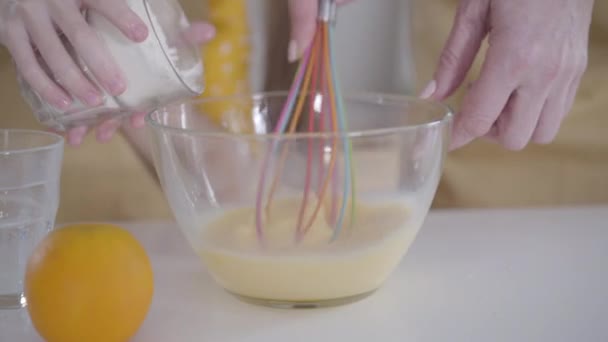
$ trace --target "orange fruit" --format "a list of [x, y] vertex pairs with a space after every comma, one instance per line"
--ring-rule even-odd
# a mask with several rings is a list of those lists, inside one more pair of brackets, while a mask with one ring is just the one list
[[28, 311], [34, 327], [47, 342], [124, 342], [134, 336], [143, 322], [151, 304], [154, 289], [153, 282], [153, 273], [149, 259], [143, 247], [129, 232], [120, 227], [107, 224], [78, 224], [60, 228], [51, 232], [38, 246], [28, 261], [24, 283]]

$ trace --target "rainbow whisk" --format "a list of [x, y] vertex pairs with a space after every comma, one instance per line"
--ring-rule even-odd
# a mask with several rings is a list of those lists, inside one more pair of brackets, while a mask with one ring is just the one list
[[[350, 224], [354, 223], [355, 194], [350, 141], [346, 134], [338, 134], [347, 132], [347, 122], [344, 112], [344, 106], [338, 82], [332, 45], [336, 12], [336, 0], [320, 0], [318, 22], [313, 41], [304, 53], [300, 61], [286, 101], [273, 131], [273, 135], [295, 133], [297, 126], [307, 126], [307, 135], [303, 135], [303, 139], [308, 139], [303, 196], [297, 217], [294, 237], [297, 242], [301, 240], [309, 230], [322, 209], [324, 201], [328, 201], [330, 205], [328, 222], [333, 230], [331, 242], [336, 239], [345, 226], [345, 217], [350, 203]], [[289, 150], [289, 142], [280, 146], [276, 140], [271, 145], [264, 162], [256, 200], [256, 214], [255, 222], [257, 236], [260, 242], [264, 243], [264, 223], [270, 216], [270, 212], [278, 181], [283, 171]], [[314, 170], [315, 147], [318, 150], [318, 169]], [[303, 120], [304, 105], [308, 102], [308, 120]], [[319, 133], [313, 136], [324, 142], [316, 147], [311, 133]], [[278, 154], [278, 162], [271, 165], [271, 157]], [[339, 156], [344, 156], [341, 168], [339, 161]], [[317, 184], [313, 190], [312, 182]], [[318, 201], [312, 201], [314, 195]]]

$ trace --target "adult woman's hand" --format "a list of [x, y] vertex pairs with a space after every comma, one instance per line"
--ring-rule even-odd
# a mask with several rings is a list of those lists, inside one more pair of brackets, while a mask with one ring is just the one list
[[[318, 0], [288, 0], [289, 12], [291, 23], [291, 39], [289, 44], [288, 57], [289, 61], [293, 62], [301, 57], [302, 54], [311, 43], [314, 36], [316, 25], [316, 21], [318, 14]], [[340, 5], [345, 4], [353, 0], [336, 0], [337, 4]]]
[[[118, 27], [123, 34], [135, 43], [144, 41], [149, 33], [147, 26], [128, 6], [124, 0], [0, 0], [0, 41], [10, 52], [20, 73], [26, 82], [47, 101], [59, 109], [65, 109], [71, 105], [74, 97], [90, 106], [101, 105], [102, 93], [81, 71], [66, 49], [62, 39], [67, 39], [105, 91], [115, 96], [119, 95], [125, 91], [127, 86], [123, 73], [94, 31], [89, 27], [81, 10], [87, 8], [94, 9], [103, 15], [111, 22]], [[108, 141], [120, 124], [118, 120], [111, 120], [100, 124], [97, 130], [97, 140]], [[191, 34], [194, 40], [203, 41], [211, 35], [209, 25], [198, 24], [193, 26]], [[68, 132], [68, 144], [79, 145], [89, 127], [77, 127]], [[141, 115], [132, 117], [132, 124], [141, 125]], [[56, 79], [51, 78], [44, 70], [42, 62]]]
[[587, 67], [588, 36], [594, 0], [461, 0], [452, 31], [441, 55], [434, 79], [422, 93], [421, 97], [442, 100], [448, 97], [461, 85], [475, 58], [484, 39], [488, 37], [489, 47], [479, 77], [470, 86], [455, 121], [451, 149], [458, 148], [479, 137], [487, 137], [500, 143], [507, 149], [516, 150], [524, 148], [530, 141], [543, 144], [553, 141], [564, 118], [571, 108], [582, 76]]

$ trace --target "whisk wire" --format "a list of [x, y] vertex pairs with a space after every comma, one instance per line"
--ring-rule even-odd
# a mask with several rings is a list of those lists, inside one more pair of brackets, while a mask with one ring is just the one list
[[[283, 132], [289, 121], [290, 114], [295, 104], [295, 99], [300, 89], [309, 61], [309, 56], [311, 52], [311, 47], [308, 47], [299, 63], [295, 78], [290, 91], [288, 95], [286, 103], [281, 112], [276, 126], [273, 132], [276, 134]], [[263, 242], [263, 217], [262, 213], [264, 198], [264, 191], [266, 184], [271, 157], [277, 149], [278, 139], [275, 138], [273, 142], [269, 147], [263, 162], [262, 168], [262, 172], [258, 186], [258, 189], [256, 197], [256, 220], [255, 218], [256, 234], [259, 241]]]
[[[318, 214], [322, 206], [329, 182], [330, 182], [336, 162], [337, 143], [335, 139], [332, 139], [332, 144], [330, 158], [327, 175], [324, 179], [322, 184], [321, 193], [319, 197], [318, 202], [311, 216], [304, 229], [304, 233], [308, 232], [314, 221], [314, 219]], [[328, 101], [331, 115], [331, 124], [332, 128], [338, 127], [338, 122], [335, 116], [336, 110], [334, 90], [333, 87], [329, 56], [324, 54], [322, 63], [324, 68], [323, 74], [326, 75], [328, 95], [323, 101]], [[322, 23], [321, 25], [323, 32], [323, 42], [325, 51], [327, 51], [329, 47], [329, 41], [326, 36], [328, 32], [326, 23]]]
[[[305, 81], [303, 88], [305, 91], [300, 96], [296, 112], [290, 127], [290, 132], [296, 131], [295, 129], [302, 113], [303, 106], [307, 97], [306, 92], [310, 85], [314, 85], [314, 82], [310, 83], [311, 78], [315, 78], [314, 72], [316, 69], [316, 64], [314, 60], [317, 56], [318, 45], [319, 41], [319, 35], [315, 33], [315, 37], [313, 41], [313, 50], [311, 57], [313, 63], [309, 63], [308, 66]], [[301, 230], [303, 218], [306, 210], [308, 201], [310, 184], [309, 163], [307, 163], [307, 168], [304, 191], [303, 203], [299, 211], [296, 232], [300, 232]], [[284, 147], [285, 154], [282, 157], [281, 164], [284, 166], [288, 146], [287, 143]], [[299, 233], [295, 236], [298, 237]]]
[[[300, 62], [285, 105], [274, 130], [275, 133], [295, 132], [302, 115], [304, 104], [308, 101], [308, 132], [312, 134], [317, 126], [319, 131], [347, 132], [347, 125], [335, 65], [335, 58], [332, 50], [334, 31], [332, 26], [335, 15], [335, 0], [320, 0], [320, 7], [318, 23], [312, 44], [306, 50]], [[333, 229], [331, 241], [335, 240], [343, 229], [348, 203], [351, 203], [351, 225], [354, 221], [355, 198], [354, 193], [354, 179], [352, 170], [352, 150], [348, 136], [343, 133], [341, 143], [343, 151], [338, 150], [338, 140], [333, 134], [329, 139], [331, 145], [328, 149], [326, 138], [320, 138], [319, 163], [317, 189], [317, 202], [310, 216], [306, 217], [311, 194], [313, 175], [314, 142], [311, 136], [307, 136], [307, 148], [303, 198], [298, 212], [295, 241], [300, 241], [311, 228], [324, 204], [327, 191], [331, 183], [331, 191], [330, 214], [328, 220]], [[275, 155], [278, 141], [274, 141], [264, 162], [256, 202], [256, 229], [259, 240], [263, 238], [263, 226], [262, 207], [268, 221], [270, 216], [271, 204], [286, 163], [289, 147], [289, 142], [284, 143], [280, 151], [267, 201], [264, 206], [264, 191], [268, 174], [270, 155]], [[320, 91], [322, 95], [319, 113], [319, 124], [315, 124], [316, 99]], [[344, 172], [339, 172], [338, 155], [342, 155]], [[338, 196], [338, 176], [342, 184], [342, 197]], [[325, 158], [329, 153], [329, 161]]]
[[[323, 36], [318, 34], [320, 28], [318, 25], [314, 40], [315, 47], [314, 52], [311, 57], [313, 61], [312, 66], [312, 79], [308, 94], [308, 132], [314, 132], [315, 126], [315, 116], [314, 105], [318, 84], [318, 61], [321, 56], [319, 52], [319, 45], [322, 47]], [[310, 193], [312, 177], [313, 139], [308, 137], [307, 145], [308, 149], [306, 166], [306, 170], [303, 200], [303, 204], [300, 209], [298, 220], [297, 229], [296, 241], [301, 240], [302, 222], [308, 206], [308, 201]]]
[[[348, 195], [350, 194], [351, 212], [351, 216], [350, 225], [354, 224], [355, 212], [355, 187], [352, 164], [352, 148], [350, 140], [345, 132], [348, 132], [347, 121], [345, 117], [343, 100], [339, 83], [335, 66], [335, 55], [333, 49], [328, 49], [330, 62], [329, 64], [332, 70], [329, 74], [332, 81], [336, 96], [331, 98], [336, 100], [337, 114], [340, 127], [340, 131], [344, 132], [343, 137], [343, 144], [346, 155], [344, 162], [345, 177], [344, 178], [344, 192], [342, 205], [333, 238], [335, 240], [340, 233], [342, 228], [347, 204]], [[334, 27], [330, 25], [328, 35], [329, 45], [332, 46], [334, 37]]]

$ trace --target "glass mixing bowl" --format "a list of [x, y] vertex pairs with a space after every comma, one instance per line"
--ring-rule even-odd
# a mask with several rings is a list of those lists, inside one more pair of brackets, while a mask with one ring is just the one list
[[[287, 93], [265, 93], [249, 96], [207, 99], [175, 103], [156, 110], [147, 116], [157, 173], [178, 225], [215, 280], [229, 292], [249, 302], [278, 307], [315, 307], [345, 304], [365, 297], [380, 288], [400, 262], [422, 226], [438, 186], [447, 149], [452, 118], [451, 110], [441, 104], [404, 96], [369, 94], [347, 96], [344, 100], [349, 129], [346, 133], [305, 133], [308, 117], [296, 133], [278, 135], [272, 133]], [[315, 95], [310, 108], [304, 108], [304, 113], [312, 113], [313, 123], [320, 125], [323, 96]], [[342, 153], [347, 146], [351, 153]]]

